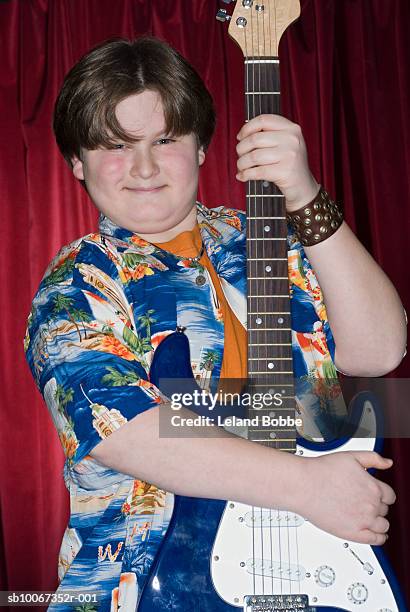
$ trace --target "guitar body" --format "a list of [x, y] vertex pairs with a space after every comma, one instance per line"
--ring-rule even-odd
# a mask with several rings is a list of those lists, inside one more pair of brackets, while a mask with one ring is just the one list
[[[213, 612], [226, 612], [244, 609], [244, 597], [248, 595], [271, 595], [303, 594], [308, 596], [309, 605], [323, 611], [353, 610], [358, 606], [365, 612], [404, 612], [406, 608], [396, 580], [389, 565], [380, 548], [342, 540], [319, 529], [298, 515], [282, 511], [260, 509], [233, 502], [176, 496], [173, 516], [140, 598], [138, 612], [151, 612], [162, 610]], [[351, 422], [362, 432], [369, 432], [369, 437], [340, 440], [334, 443], [313, 443], [298, 439], [296, 452], [305, 456], [318, 456], [325, 453], [352, 450], [380, 450], [381, 417], [371, 393], [362, 392], [353, 399], [350, 408]], [[183, 378], [189, 370], [189, 343], [184, 333], [176, 332], [166, 338], [157, 349], [151, 371], [152, 381], [160, 387], [165, 379], [170, 394], [170, 380]], [[277, 607], [265, 607], [266, 612], [282, 609]], [[181, 357], [176, 361], [175, 353]]]
[[[252, 553], [251, 538], [248, 532], [241, 541], [241, 534], [236, 532], [234, 537], [230, 537], [238, 525], [238, 518], [253, 509], [234, 503], [234, 510], [229, 510], [230, 502], [176, 496], [174, 513], [163, 543], [141, 596], [138, 612], [156, 612], [160, 610], [215, 612], [236, 612], [243, 607], [243, 596], [253, 593], [252, 576], [246, 568], [240, 568], [240, 562]], [[396, 580], [389, 564], [380, 549], [349, 542], [349, 548], [344, 547], [345, 542], [305, 522], [298, 529], [299, 563], [310, 577], [300, 580], [300, 593], [308, 595], [310, 604], [324, 612], [349, 611], [356, 608], [352, 596], [366, 597], [366, 601], [360, 604], [360, 609], [369, 612], [405, 612], [406, 608]], [[282, 592], [277, 578], [274, 582], [277, 594], [290, 592], [286, 587], [291, 585], [293, 595], [299, 591], [299, 582], [283, 580]], [[217, 551], [223, 560], [226, 552], [225, 567], [218, 573], [212, 560]], [[329, 587], [319, 586], [317, 575], [318, 571], [329, 581], [335, 572], [334, 583]], [[371, 575], [365, 571], [350, 549], [374, 569]], [[240, 600], [235, 604], [221, 598], [223, 594], [232, 594]], [[265, 576], [265, 595], [270, 594], [271, 579]], [[286, 528], [282, 528], [286, 540]], [[260, 575], [257, 582], [263, 583]], [[332, 602], [339, 602], [336, 608]], [[353, 592], [348, 592], [354, 584]], [[356, 585], [364, 585], [366, 590]]]
[[[252, 526], [239, 519], [253, 514], [257, 516], [262, 511], [237, 503], [176, 496], [174, 512], [168, 530], [153, 566], [138, 607], [139, 612], [152, 612], [160, 610], [215, 612], [229, 612], [243, 608], [243, 597], [253, 593], [253, 573], [249, 571], [249, 564], [252, 559]], [[264, 563], [273, 562], [288, 568], [288, 552], [294, 562], [298, 551], [298, 564], [304, 574], [300, 580], [273, 579], [273, 591], [271, 574], [267, 569], [263, 580], [261, 571], [257, 576], [258, 594], [302, 593], [308, 595], [310, 604], [323, 611], [352, 610], [355, 599], [366, 599], [360, 604], [360, 609], [367, 612], [381, 611], [404, 612], [406, 608], [389, 563], [379, 548], [351, 542], [346, 542], [320, 530], [301, 518], [300, 524], [293, 527], [274, 527], [275, 552]], [[373, 450], [373, 441], [356, 439], [342, 445], [338, 450]], [[265, 511], [267, 518], [272, 517], [286, 520], [287, 512]], [[266, 528], [263, 536], [265, 550], [269, 550], [271, 528]], [[328, 452], [318, 443], [318, 450], [310, 451], [300, 447], [307, 456]], [[261, 541], [259, 527], [257, 548], [261, 551]], [[278, 544], [281, 535], [283, 549], [280, 556]], [[370, 402], [367, 398], [362, 409], [367, 410]], [[293, 546], [287, 547], [289, 531]], [[369, 572], [364, 570], [362, 563], [368, 564]], [[339, 607], [333, 607], [332, 602], [339, 602]], [[333, 583], [326, 587], [327, 580]], [[241, 567], [241, 562], [249, 563]], [[346, 603], [340, 608], [340, 602]]]

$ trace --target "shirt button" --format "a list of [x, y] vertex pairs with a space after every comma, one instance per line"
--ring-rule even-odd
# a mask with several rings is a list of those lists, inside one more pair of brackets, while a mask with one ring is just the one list
[[200, 274], [196, 277], [195, 281], [198, 286], [202, 286], [206, 283], [206, 279], [204, 275]]

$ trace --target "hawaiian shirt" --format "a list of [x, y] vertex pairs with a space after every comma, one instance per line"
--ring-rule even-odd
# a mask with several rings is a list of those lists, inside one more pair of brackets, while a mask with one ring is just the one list
[[[150, 365], [159, 344], [179, 326], [184, 326], [189, 340], [192, 370], [197, 380], [211, 377], [218, 381], [223, 354], [224, 328], [216, 292], [207, 270], [201, 269], [207, 280], [201, 287], [196, 282], [198, 264], [184, 260], [145, 241], [132, 232], [114, 225], [107, 217], [101, 217], [99, 233], [91, 233], [62, 248], [47, 269], [33, 302], [25, 339], [26, 356], [36, 383], [46, 402], [65, 452], [64, 479], [69, 492], [71, 513], [59, 554], [59, 593], [75, 590], [98, 590], [100, 597], [99, 610], [134, 611], [149, 570], [169, 523], [173, 508], [173, 494], [104, 466], [89, 456], [90, 451], [104, 438], [140, 413], [168, 400], [150, 380]], [[295, 374], [302, 383], [297, 393], [306, 396], [309, 409], [323, 431], [327, 426], [325, 417], [330, 404], [344, 415], [344, 408], [332, 359], [335, 347], [319, 285], [301, 245], [289, 230], [289, 271], [292, 317], [292, 348]], [[198, 203], [197, 216], [204, 245], [230, 306], [240, 321], [246, 326], [246, 261], [245, 216], [243, 212], [223, 207], [209, 209]], [[71, 604], [55, 603], [49, 609], [61, 612], [72, 609]], [[325, 379], [334, 382], [323, 391]]]

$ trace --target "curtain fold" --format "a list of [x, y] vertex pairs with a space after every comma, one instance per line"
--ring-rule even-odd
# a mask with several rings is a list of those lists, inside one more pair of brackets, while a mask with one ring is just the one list
[[[2, 214], [0, 229], [3, 252], [0, 264], [2, 295], [2, 367], [0, 371], [2, 394], [0, 441], [0, 514], [1, 590], [53, 590], [56, 586], [56, 558], [68, 515], [68, 498], [62, 479], [63, 456], [57, 434], [25, 364], [23, 349], [25, 323], [32, 297], [50, 260], [62, 245], [96, 228], [97, 214], [82, 188], [76, 184], [55, 145], [51, 129], [53, 104], [66, 72], [92, 46], [108, 38], [152, 33], [173, 45], [197, 68], [215, 99], [218, 117], [217, 130], [201, 172], [199, 197], [208, 206], [226, 205], [244, 209], [244, 186], [236, 181], [236, 134], [244, 121], [243, 60], [239, 47], [227, 36], [227, 26], [214, 20], [218, 4], [212, 0], [33, 0], [11, 0], [0, 3], [0, 187]], [[343, 203], [348, 223], [392, 279], [410, 313], [409, 274], [405, 255], [410, 226], [410, 121], [409, 117], [410, 83], [409, 59], [410, 3], [406, 0], [302, 0], [302, 17], [288, 29], [280, 46], [283, 114], [301, 124], [307, 142], [311, 166], [317, 179]], [[404, 590], [410, 598], [409, 560], [410, 540], [406, 516], [410, 499], [405, 472], [410, 456], [408, 439], [389, 441], [385, 453], [395, 459], [395, 468], [382, 477], [396, 488], [399, 496], [389, 515], [392, 526], [388, 548], [390, 559]], [[410, 373], [408, 357], [393, 375], [405, 377]]]

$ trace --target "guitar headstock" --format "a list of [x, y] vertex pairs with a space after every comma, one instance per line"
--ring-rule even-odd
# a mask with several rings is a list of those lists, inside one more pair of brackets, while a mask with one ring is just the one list
[[[228, 32], [241, 48], [245, 57], [277, 57], [279, 44], [282, 35], [289, 25], [300, 16], [300, 0], [238, 0], [231, 17]], [[226, 10], [219, 13], [226, 13]], [[226, 15], [225, 19], [230, 18]]]

